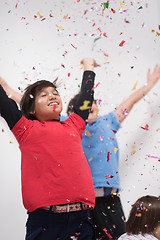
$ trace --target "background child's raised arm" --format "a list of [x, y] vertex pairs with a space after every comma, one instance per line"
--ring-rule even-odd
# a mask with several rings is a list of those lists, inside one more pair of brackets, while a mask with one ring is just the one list
[[146, 95], [160, 78], [160, 68], [157, 64], [151, 74], [150, 69], [148, 69], [147, 78], [147, 82], [144, 84], [145, 85], [136, 91], [131, 95], [122, 103], [115, 109], [115, 113], [116, 113], [119, 120], [121, 123], [124, 120], [134, 105], [136, 103]]
[[0, 83], [8, 96], [10, 96], [10, 98], [11, 98], [16, 102], [19, 104], [21, 100], [22, 96], [22, 95], [15, 90], [7, 84], [7, 83], [1, 76], [0, 79]]

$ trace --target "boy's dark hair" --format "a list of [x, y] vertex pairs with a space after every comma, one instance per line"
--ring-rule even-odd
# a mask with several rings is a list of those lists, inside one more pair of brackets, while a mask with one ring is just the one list
[[29, 113], [32, 112], [33, 112], [35, 108], [35, 98], [37, 94], [38, 93], [44, 88], [49, 87], [53, 87], [57, 92], [56, 85], [57, 78], [53, 83], [49, 81], [45, 80], [41, 80], [36, 82], [35, 83], [30, 85], [25, 89], [25, 93], [24, 93], [20, 103], [20, 106], [22, 113], [27, 119], [33, 120], [37, 119], [33, 116], [34, 115]]
[[[80, 95], [80, 93], [79, 93], [75, 95], [69, 102], [67, 109], [67, 115], [68, 115], [73, 112], [73, 107], [76, 102], [77, 102]], [[95, 100], [92, 101], [96, 104], [97, 101]]]
[[153, 232], [160, 222], [160, 197], [157, 197], [148, 195], [140, 198], [136, 201], [132, 208], [127, 222], [126, 223], [126, 231], [127, 233], [136, 234], [143, 233], [141, 234], [149, 233]]

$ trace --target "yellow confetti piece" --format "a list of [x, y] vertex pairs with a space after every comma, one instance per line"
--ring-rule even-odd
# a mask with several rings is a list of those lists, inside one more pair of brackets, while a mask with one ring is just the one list
[[133, 90], [131, 91], [135, 90], [138, 82], [137, 80], [136, 82], [131, 90]]
[[91, 137], [91, 135], [89, 131], [88, 130], [85, 132], [85, 136], [86, 135], [89, 137]]
[[11, 140], [10, 143], [13, 143]]
[[40, 12], [37, 12], [37, 14], [40, 18], [41, 16]]
[[127, 5], [123, 2], [120, 2], [120, 6], [125, 5]]
[[56, 25], [59, 29], [63, 29], [61, 26], [57, 25]]
[[134, 148], [131, 153], [131, 155], [134, 155], [136, 151]]
[[116, 191], [114, 194], [113, 192], [113, 195], [117, 195]]
[[160, 33], [156, 32], [156, 36], [160, 36]]
[[141, 217], [141, 213], [139, 213], [135, 215], [138, 217]]
[[107, 124], [107, 127], [111, 126], [109, 125], [111, 124]]
[[152, 30], [152, 32], [155, 32], [155, 30]]
[[118, 148], [114, 148], [114, 151], [115, 155], [118, 150]]
[[87, 100], [86, 99], [81, 107], [80, 105], [80, 110], [86, 110], [90, 108], [89, 106], [88, 108], [88, 104], [91, 102]]

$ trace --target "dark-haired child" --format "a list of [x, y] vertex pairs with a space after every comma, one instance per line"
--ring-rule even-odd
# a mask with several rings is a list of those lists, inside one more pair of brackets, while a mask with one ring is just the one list
[[136, 201], [132, 207], [128, 220], [126, 223], [126, 233], [122, 235], [119, 239], [120, 240], [137, 240], [135, 239], [144, 240], [146, 239], [151, 240], [160, 240], [160, 197], [157, 197], [148, 195], [140, 198]]
[[88, 218], [88, 209], [94, 207], [95, 199], [93, 183], [91, 173], [82, 148], [81, 142], [82, 134], [86, 126], [85, 121], [88, 117], [89, 111], [91, 107], [93, 99], [93, 88], [95, 75], [92, 68], [98, 66], [92, 58], [87, 58], [82, 61], [86, 66], [83, 77], [80, 97], [74, 107], [74, 111], [66, 121], [59, 122], [59, 116], [62, 110], [62, 102], [55, 85], [45, 80], [39, 81], [27, 87], [21, 101], [21, 112], [18, 108], [15, 102], [8, 97], [0, 84], [0, 112], [18, 141], [22, 156], [21, 168], [22, 184], [22, 191], [23, 203], [28, 213], [26, 240], [60, 240], [68, 239], [89, 240], [94, 239], [94, 229]]
[[[120, 127], [120, 125], [123, 121], [128, 115], [134, 105], [148, 93], [160, 78], [160, 66], [156, 65], [152, 73], [148, 70], [147, 78], [147, 82], [144, 86], [137, 90], [118, 106], [115, 110], [108, 114], [102, 116], [98, 116], [98, 107], [95, 101], [93, 101], [92, 108], [88, 116], [86, 128], [82, 136], [82, 146], [87, 160], [91, 169], [95, 190], [96, 200], [94, 209], [90, 211], [91, 218], [96, 230], [96, 235], [98, 239], [108, 240], [111, 239], [116, 239], [125, 232], [125, 218], [121, 202], [118, 193], [120, 189], [119, 174], [119, 149], [116, 137], [116, 134]], [[73, 110], [73, 106], [78, 99], [80, 95], [76, 95], [70, 102], [67, 111], [69, 115]]]

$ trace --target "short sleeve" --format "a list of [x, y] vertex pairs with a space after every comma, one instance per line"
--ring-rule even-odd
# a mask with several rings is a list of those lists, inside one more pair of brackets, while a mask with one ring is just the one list
[[78, 115], [74, 113], [73, 112], [65, 122], [66, 124], [67, 122], [70, 123], [68, 122], [72, 123], [79, 133], [79, 134], [82, 138], [82, 135], [86, 127], [85, 121]]
[[103, 116], [103, 120], [106, 120], [109, 125], [110, 123], [110, 126], [112, 129], [113, 130], [116, 132], [118, 131], [121, 126], [118, 118], [115, 112], [112, 112], [108, 114]]

